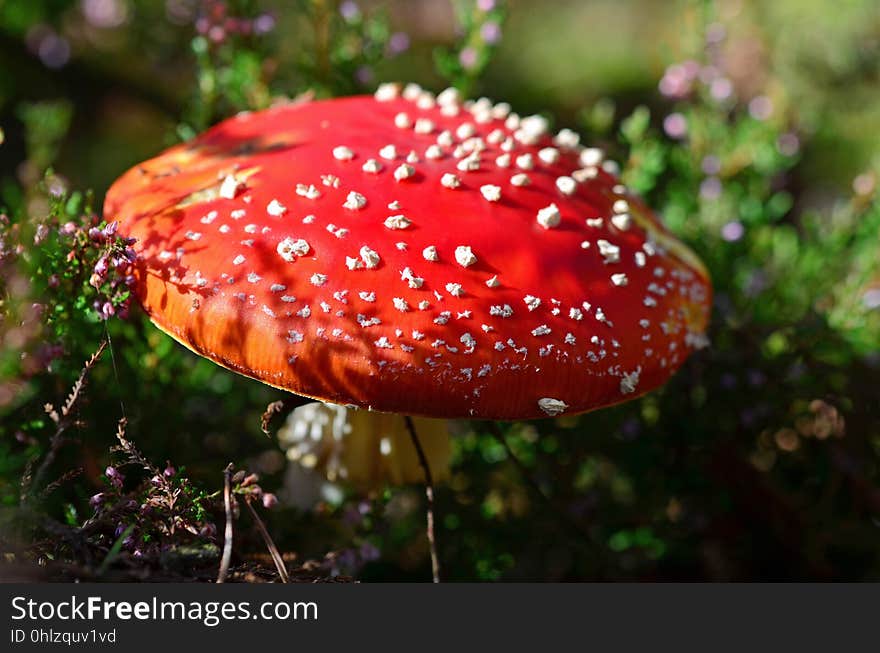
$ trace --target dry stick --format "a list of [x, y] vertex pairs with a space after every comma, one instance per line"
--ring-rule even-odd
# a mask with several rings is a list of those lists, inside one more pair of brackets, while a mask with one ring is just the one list
[[226, 521], [224, 537], [224, 546], [219, 571], [216, 583], [224, 583], [227, 575], [230, 563], [232, 551], [233, 529], [233, 521], [231, 479], [233, 466], [230, 462], [224, 470], [224, 497]]
[[491, 435], [504, 447], [509, 458], [517, 468], [520, 474], [533, 491], [569, 528], [580, 536], [590, 540], [591, 536], [583, 527], [573, 520], [567, 512], [554, 503], [552, 499], [547, 495], [512, 449], [500, 429], [497, 423], [489, 420], [488, 425]]
[[263, 522], [249, 500], [245, 499], [244, 503], [248, 508], [269, 551], [283, 584], [289, 582], [289, 576], [281, 554], [274, 543]]
[[416, 451], [425, 479], [425, 492], [427, 500], [427, 534], [429, 545], [432, 569], [432, 579], [434, 583], [440, 583], [440, 568], [434, 526], [434, 495], [433, 480], [429, 464], [416, 433], [414, 423], [409, 415], [404, 416], [407, 429]]
[[26, 487], [22, 488], [22, 497], [26, 496], [32, 489], [40, 487], [45, 476], [54, 462], [61, 447], [65, 441], [63, 436], [71, 424], [71, 415], [79, 399], [89, 373], [103, 353], [107, 346], [107, 341], [103, 340], [98, 348], [84, 365], [65, 402], [61, 408], [61, 414], [50, 404], [46, 404], [46, 411], [56, 426], [56, 430], [51, 439], [49, 449], [44, 459], [32, 477], [27, 480]]

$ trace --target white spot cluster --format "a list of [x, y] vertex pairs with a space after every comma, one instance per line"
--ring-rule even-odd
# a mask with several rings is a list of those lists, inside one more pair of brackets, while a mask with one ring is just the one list
[[476, 263], [477, 259], [470, 246], [463, 245], [456, 247], [454, 256], [459, 265], [466, 268]]
[[385, 227], [392, 230], [402, 230], [408, 228], [412, 223], [407, 217], [401, 214], [400, 214], [387, 217], [384, 222]]
[[444, 173], [441, 179], [441, 184], [445, 187], [450, 189], [454, 189], [459, 187], [461, 183], [459, 177], [452, 173]]
[[277, 217], [282, 216], [287, 212], [287, 208], [276, 199], [274, 199], [269, 202], [266, 209], [267, 213], [271, 216]]
[[480, 187], [480, 191], [483, 196], [487, 201], [494, 202], [498, 202], [501, 198], [501, 187], [496, 185], [487, 184]]
[[538, 406], [548, 417], [554, 417], [566, 411], [570, 406], [563, 401], [553, 398], [546, 397], [538, 400]]
[[367, 246], [362, 246], [359, 252], [360, 258], [364, 266], [368, 269], [374, 269], [378, 267], [381, 261], [380, 255], [378, 253]]
[[539, 210], [537, 214], [537, 221], [539, 225], [546, 229], [554, 228], [560, 225], [561, 219], [560, 211], [555, 203], [551, 203], [551, 204]]
[[278, 243], [276, 250], [280, 257], [286, 261], [290, 262], [299, 256], [306, 256], [310, 251], [310, 247], [307, 241], [303, 239], [295, 239], [291, 237], [286, 237]]
[[348, 192], [348, 194], [345, 202], [342, 207], [353, 210], [360, 210], [367, 204], [367, 200], [365, 196], [355, 191]]
[[335, 159], [342, 161], [350, 160], [354, 158], [354, 153], [349, 147], [340, 145], [334, 148], [332, 153]]

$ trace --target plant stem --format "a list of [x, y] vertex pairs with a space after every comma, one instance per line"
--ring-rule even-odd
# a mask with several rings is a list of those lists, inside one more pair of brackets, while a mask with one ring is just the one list
[[244, 503], [248, 508], [267, 547], [281, 579], [282, 583], [289, 583], [289, 577], [286, 566], [284, 562], [281, 554], [271, 537], [263, 522], [249, 500], [245, 499]]
[[430, 552], [432, 569], [432, 579], [434, 583], [440, 583], [440, 566], [438, 557], [434, 521], [434, 497], [433, 478], [427, 458], [418, 439], [413, 421], [409, 415], [405, 415], [404, 419], [411, 439], [416, 450], [420, 465], [425, 477], [425, 491], [427, 502], [427, 534]]
[[233, 517], [232, 502], [231, 481], [233, 465], [230, 462], [224, 470], [224, 497], [226, 521], [224, 537], [224, 545], [219, 572], [216, 583], [224, 583], [227, 576], [231, 558], [232, 551], [233, 529]]

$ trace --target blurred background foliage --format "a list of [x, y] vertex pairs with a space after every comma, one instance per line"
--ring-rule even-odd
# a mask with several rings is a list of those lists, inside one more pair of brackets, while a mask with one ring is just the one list
[[[481, 422], [454, 424], [451, 475], [438, 491], [439, 547], [446, 579], [623, 580], [880, 579], [880, 209], [876, 201], [880, 138], [880, 6], [873, 0], [738, 0], [654, 2], [650, 0], [406, 0], [339, 2], [328, 0], [0, 0], [0, 542], [7, 572], [37, 578], [179, 578], [184, 569], [215, 569], [223, 512], [217, 496], [227, 461], [261, 476], [236, 479], [240, 495], [263, 500], [259, 511], [289, 564], [319, 577], [349, 576], [365, 580], [425, 580], [429, 575], [421, 489], [389, 486], [365, 494], [341, 483], [321, 486], [309, 501], [289, 483], [291, 465], [277, 440], [260, 432], [261, 413], [282, 393], [200, 360], [150, 325], [127, 298], [126, 244], [99, 216], [103, 193], [123, 170], [238, 110], [264, 108], [280, 97], [370, 92], [383, 80], [411, 80], [437, 92], [451, 83], [469, 93], [509, 101], [520, 114], [542, 112], [557, 127], [571, 127], [619, 160], [624, 177], [707, 262], [716, 290], [710, 347], [696, 354], [667, 386], [639, 400], [584, 416], [502, 425], [506, 446]], [[237, 522], [236, 562], [252, 562], [250, 579], [270, 578], [258, 529], [246, 512]], [[86, 361], [107, 337], [111, 343], [64, 412], [65, 398]], [[122, 416], [128, 420], [121, 448], [111, 452]]]

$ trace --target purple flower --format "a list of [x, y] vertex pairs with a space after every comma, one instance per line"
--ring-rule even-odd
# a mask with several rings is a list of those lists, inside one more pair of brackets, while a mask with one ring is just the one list
[[687, 120], [683, 114], [677, 112], [667, 115], [663, 122], [663, 126], [664, 130], [669, 137], [678, 140], [683, 139], [687, 134]]
[[700, 186], [700, 195], [703, 199], [710, 200], [716, 200], [721, 196], [722, 190], [722, 183], [716, 176], [710, 176], [703, 180]]
[[169, 462], [163, 472], [163, 474], [166, 478], [170, 478], [172, 477], [176, 474], [176, 470]]
[[631, 441], [638, 437], [641, 431], [641, 423], [639, 419], [631, 416], [622, 423], [620, 429], [621, 435], [625, 441]]
[[749, 274], [742, 292], [748, 297], [753, 298], [759, 295], [768, 287], [769, 283], [767, 275], [763, 270], [755, 269]]
[[862, 297], [862, 303], [865, 308], [869, 310], [872, 310], [880, 308], [880, 288], [872, 288], [865, 292]]
[[104, 501], [105, 497], [105, 493], [97, 493], [90, 498], [89, 503], [90, 506], [96, 509], [102, 505]]
[[53, 175], [48, 182], [48, 190], [50, 195], [56, 198], [62, 197], [66, 191], [66, 183], [63, 179], [56, 175]]
[[371, 543], [367, 542], [360, 546], [360, 557], [365, 563], [379, 559], [381, 555], [379, 549]]
[[500, 41], [502, 33], [500, 25], [497, 22], [489, 21], [482, 25], [480, 32], [482, 40], [487, 44], [492, 45]]
[[748, 376], [747, 376], [749, 384], [755, 387], [759, 387], [764, 385], [766, 381], [766, 377], [764, 373], [760, 370], [754, 369], [748, 370]]
[[721, 376], [719, 380], [719, 384], [723, 389], [727, 390], [731, 390], [737, 386], [737, 380], [735, 375], [729, 372], [724, 372]]
[[773, 114], [773, 105], [771, 100], [767, 96], [761, 95], [755, 97], [749, 102], [748, 109], [749, 113], [754, 119], [762, 121], [766, 120]]
[[712, 44], [718, 44], [726, 38], [726, 29], [724, 25], [716, 22], [709, 25], [706, 30], [705, 38], [707, 43]]
[[487, 12], [492, 11], [496, 6], [495, 0], [477, 0], [477, 7], [480, 11]]
[[346, 549], [341, 552], [337, 558], [338, 564], [335, 568], [335, 570], [342, 569], [350, 570], [355, 568], [357, 564], [357, 555], [355, 551], [351, 549]]
[[697, 74], [698, 79], [704, 84], [709, 84], [720, 77], [720, 72], [718, 68], [712, 65], [707, 65], [700, 68]]
[[40, 24], [28, 34], [28, 40], [44, 65], [51, 69], [58, 69], [64, 67], [69, 61], [71, 54], [71, 48], [69, 42], [50, 28]]
[[278, 504], [278, 500], [276, 495], [272, 493], [264, 493], [262, 497], [262, 501], [263, 507], [267, 509], [271, 509]]
[[95, 27], [106, 29], [118, 27], [125, 23], [128, 17], [128, 5], [120, 0], [82, 0], [81, 7], [84, 16], [89, 23]]
[[360, 18], [361, 14], [359, 6], [351, 0], [347, 0], [340, 5], [339, 10], [341, 17], [347, 22], [353, 22]]
[[666, 70], [658, 86], [660, 91], [664, 96], [676, 99], [680, 99], [686, 96], [691, 92], [693, 84], [700, 71], [699, 63], [689, 60], [684, 62], [670, 65]]
[[408, 50], [410, 46], [410, 38], [408, 34], [404, 32], [395, 32], [390, 37], [387, 46], [389, 56], [396, 56]]
[[266, 13], [267, 14], [262, 14], [256, 17], [253, 22], [253, 32], [257, 35], [262, 35], [270, 32], [274, 30], [277, 21], [273, 15]]
[[721, 163], [719, 158], [714, 155], [706, 155], [701, 162], [701, 170], [708, 175], [717, 175], [721, 169]]
[[94, 267], [94, 273], [102, 277], [105, 276], [108, 270], [107, 256], [103, 256], [99, 258]]
[[124, 477], [115, 467], [109, 466], [105, 468], [105, 475], [112, 485], [118, 489], [121, 489], [124, 481]]
[[745, 230], [743, 225], [738, 221], [730, 221], [721, 227], [721, 235], [724, 240], [728, 242], [735, 242], [740, 240], [744, 236]]
[[780, 153], [786, 156], [794, 156], [799, 152], [800, 146], [800, 140], [796, 134], [789, 132], [787, 133], [781, 134], [777, 140], [777, 148]]
[[477, 65], [477, 53], [475, 49], [471, 47], [465, 47], [459, 54], [459, 62], [464, 69], [471, 70]]
[[733, 92], [733, 84], [727, 77], [719, 77], [712, 80], [709, 86], [709, 91], [712, 98], [716, 101], [721, 102], [730, 98]]
[[852, 185], [853, 192], [861, 196], [870, 196], [874, 191], [876, 187], [876, 180], [873, 174], [869, 172], [857, 175], [853, 180]]
[[212, 42], [217, 43], [222, 43], [226, 38], [226, 31], [223, 26], [218, 25], [214, 25], [209, 29], [208, 33], [208, 37]]
[[34, 244], [38, 245], [45, 241], [48, 236], [49, 232], [48, 226], [44, 224], [40, 224], [37, 228], [34, 237]]
[[372, 81], [374, 77], [374, 73], [372, 69], [368, 66], [359, 66], [355, 73], [355, 77], [358, 82], [362, 85], [368, 85]]
[[115, 308], [111, 302], [105, 302], [101, 308], [101, 317], [106, 320], [113, 316], [116, 312]]

